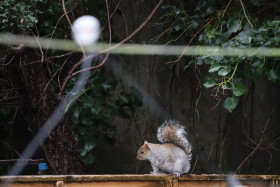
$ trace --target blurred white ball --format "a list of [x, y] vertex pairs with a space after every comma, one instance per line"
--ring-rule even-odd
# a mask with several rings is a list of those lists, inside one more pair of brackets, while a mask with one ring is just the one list
[[97, 18], [93, 17], [94, 16], [84, 15], [86, 16], [82, 16], [75, 20], [73, 24], [73, 28], [72, 34], [73, 38], [76, 43], [80, 43], [82, 45], [88, 45], [92, 44], [98, 40], [99, 39], [100, 31], [100, 24]]

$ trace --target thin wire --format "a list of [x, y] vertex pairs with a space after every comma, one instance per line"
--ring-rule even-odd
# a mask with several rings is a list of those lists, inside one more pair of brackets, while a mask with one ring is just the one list
[[[101, 43], [88, 46], [84, 49], [87, 53], [97, 53], [101, 54], [109, 52], [112, 54], [141, 55], [160, 55], [179, 56], [177, 55], [191, 56], [195, 55], [200, 56], [202, 55], [217, 56], [263, 56], [280, 57], [280, 48], [256, 47], [245, 48], [231, 47], [207, 46], [194, 46], [172, 45], [164, 46], [160, 45], [144, 44], [123, 44], [115, 48], [109, 47], [116, 45], [114, 44]], [[72, 51], [81, 51], [80, 47], [72, 41], [69, 40], [55, 39], [40, 38], [39, 41], [42, 48], [46, 49], [51, 48], [55, 50]], [[17, 35], [8, 35], [0, 34], [0, 44], [13, 45], [17, 45], [22, 44], [27, 47], [38, 48], [38, 41], [34, 38], [29, 36]]]

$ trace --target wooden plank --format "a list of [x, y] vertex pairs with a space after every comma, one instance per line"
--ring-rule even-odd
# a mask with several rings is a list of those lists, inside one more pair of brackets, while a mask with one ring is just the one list
[[93, 187], [91, 186], [98, 187], [164, 187], [164, 182], [150, 181], [106, 181], [108, 182], [104, 181], [105, 182], [100, 181], [100, 182], [79, 182], [74, 183], [74, 182], [64, 184], [68, 187]]
[[179, 182], [179, 187], [199, 187], [197, 186], [202, 187], [228, 187], [228, 184], [226, 182], [222, 181], [182, 181], [184, 182], [180, 181]]
[[[229, 186], [227, 181], [179, 181], [179, 187], [195, 187], [199, 186], [200, 187], [227, 187]], [[242, 186], [251, 187], [271, 187], [270, 182], [268, 181], [253, 181], [247, 182], [249, 181], [244, 182], [244, 181], [240, 183]]]
[[[63, 187], [65, 186], [70, 187], [93, 187], [91, 186], [98, 187], [165, 187], [165, 182], [161, 181], [100, 181], [98, 182], [64, 182], [63, 185], [64, 183]], [[56, 184], [52, 182], [36, 182], [32, 181], [34, 182], [18, 182], [14, 183], [9, 187], [28, 187], [32, 186], [37, 187], [53, 187], [55, 186], [60, 187], [60, 185], [56, 185], [57, 183]]]
[[[230, 175], [184, 175], [178, 178], [172, 175], [47, 175], [43, 176], [39, 175], [33, 176], [0, 176], [0, 183], [8, 179], [11, 179], [15, 182], [10, 186], [15, 187], [24, 187], [31, 186], [48, 187], [52, 186], [63, 187], [65, 186], [70, 187], [75, 187], [80, 186], [84, 187], [91, 186], [98, 186], [102, 187], [107, 186], [125, 186], [140, 186], [144, 187], [148, 186], [155, 187], [183, 187], [187, 186], [190, 187], [194, 186], [211, 187], [223, 187], [227, 186], [227, 179]], [[245, 186], [256, 187], [267, 186], [276, 187], [280, 187], [279, 183], [280, 179], [279, 175], [235, 175], [234, 178], [238, 180], [241, 184]]]
[[137, 180], [138, 181], [164, 181], [170, 178], [172, 179], [174, 177], [171, 175], [34, 175], [30, 176], [0, 176], [0, 182], [9, 179], [13, 179], [16, 181], [24, 182], [41, 181], [46, 181], [44, 182], [51, 181], [76, 181], [74, 182], [81, 181], [133, 181]]
[[[36, 182], [34, 183], [14, 183], [8, 186], [11, 187], [28, 187], [32, 186], [37, 187], [53, 187], [56, 185], [53, 183], [49, 183], [43, 182], [45, 183]], [[1, 184], [0, 182], [0, 186], [2, 187]]]

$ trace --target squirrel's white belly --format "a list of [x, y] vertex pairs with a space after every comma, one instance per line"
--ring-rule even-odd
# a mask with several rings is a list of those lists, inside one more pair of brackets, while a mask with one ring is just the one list
[[174, 162], [172, 163], [167, 161], [165, 162], [159, 166], [158, 166], [160, 170], [161, 171], [165, 173], [172, 173], [170, 174], [174, 173]]
[[189, 169], [188, 166], [188, 164], [187, 159], [178, 159], [171, 161], [167, 160], [159, 165], [158, 164], [158, 168], [159, 168], [161, 172], [168, 173], [172, 173], [170, 174], [177, 173], [181, 173], [179, 174], [186, 173], [187, 173]]

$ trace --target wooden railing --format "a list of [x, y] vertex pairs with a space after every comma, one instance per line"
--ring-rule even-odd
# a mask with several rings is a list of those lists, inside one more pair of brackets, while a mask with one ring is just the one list
[[88, 187], [92, 186], [97, 187], [225, 187], [229, 186], [229, 178], [233, 179], [238, 183], [243, 186], [258, 187], [280, 187], [280, 175], [236, 175], [231, 177], [228, 175], [184, 175], [178, 178], [172, 175], [40, 175], [32, 176], [0, 176], [0, 186], [4, 184], [4, 182], [10, 180], [14, 182], [9, 186], [14, 187], [29, 187], [27, 186], [36, 187]]

